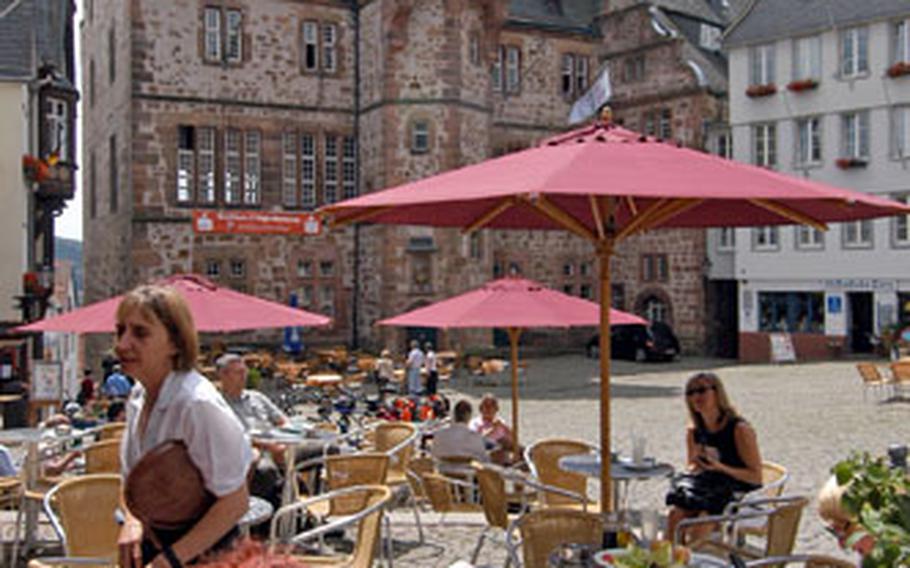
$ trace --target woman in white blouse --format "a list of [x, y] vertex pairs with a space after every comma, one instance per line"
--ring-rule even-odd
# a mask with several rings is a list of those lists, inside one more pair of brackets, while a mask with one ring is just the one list
[[[124, 477], [128, 474], [144, 454], [167, 440], [182, 441], [187, 447], [190, 459], [200, 472], [206, 488], [215, 498], [211, 508], [186, 532], [179, 535], [156, 534], [156, 539], [149, 536], [150, 529], [128, 514], [120, 535], [120, 565], [129, 568], [151, 565], [156, 568], [168, 568], [178, 562], [185, 564], [205, 553], [224, 544], [236, 533], [236, 523], [248, 508], [246, 476], [253, 455], [241, 424], [212, 384], [193, 368], [198, 355], [198, 339], [189, 309], [184, 299], [173, 289], [160, 286], [141, 286], [128, 293], [119, 305], [116, 316], [116, 351], [124, 372], [138, 381], [127, 404], [127, 426], [121, 450]], [[170, 547], [173, 559], [156, 547], [156, 541], [165, 544], [174, 539]]]

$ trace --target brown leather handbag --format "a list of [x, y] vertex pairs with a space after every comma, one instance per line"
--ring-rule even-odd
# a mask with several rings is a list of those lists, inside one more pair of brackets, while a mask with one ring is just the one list
[[206, 489], [201, 473], [191, 459], [186, 445], [182, 441], [170, 440], [157, 446], [145, 454], [132, 469], [127, 477], [124, 492], [125, 502], [131, 513], [147, 527], [169, 531], [189, 530], [204, 515], [215, 501], [214, 495]]

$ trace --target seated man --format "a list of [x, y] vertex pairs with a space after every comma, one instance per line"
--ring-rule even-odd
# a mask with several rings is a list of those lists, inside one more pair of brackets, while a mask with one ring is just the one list
[[124, 398], [128, 397], [133, 386], [129, 379], [121, 372], [121, 368], [119, 364], [114, 364], [113, 371], [104, 381], [101, 390], [104, 395], [111, 398]]
[[455, 405], [453, 415], [453, 423], [449, 426], [438, 431], [434, 435], [431, 451], [434, 457], [438, 459], [451, 458], [472, 458], [482, 462], [489, 461], [483, 437], [469, 428], [468, 424], [471, 418], [472, 410], [470, 402], [466, 400], [461, 400]]

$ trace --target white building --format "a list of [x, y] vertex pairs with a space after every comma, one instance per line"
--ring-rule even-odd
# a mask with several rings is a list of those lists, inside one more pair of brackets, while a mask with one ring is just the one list
[[[734, 159], [847, 188], [906, 201], [910, 193], [910, 3], [905, 0], [866, 0], [854, 3], [823, 0], [757, 0], [725, 35], [725, 48], [729, 51], [730, 117]], [[739, 322], [739, 352], [741, 360], [767, 360], [770, 332], [790, 332], [798, 358], [826, 358], [845, 350], [870, 351], [869, 337], [896, 323], [910, 323], [910, 224], [907, 217], [831, 225], [825, 234], [806, 227], [764, 227], [711, 231], [709, 237], [710, 279], [736, 281]]]

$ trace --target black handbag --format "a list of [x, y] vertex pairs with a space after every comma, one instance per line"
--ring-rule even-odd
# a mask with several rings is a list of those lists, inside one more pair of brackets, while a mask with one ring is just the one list
[[728, 476], [718, 472], [708, 471], [695, 473], [683, 473], [675, 475], [671, 481], [671, 488], [666, 497], [666, 504], [690, 511], [703, 511], [712, 514], [722, 514], [727, 504], [734, 500], [739, 487], [736, 481]]

